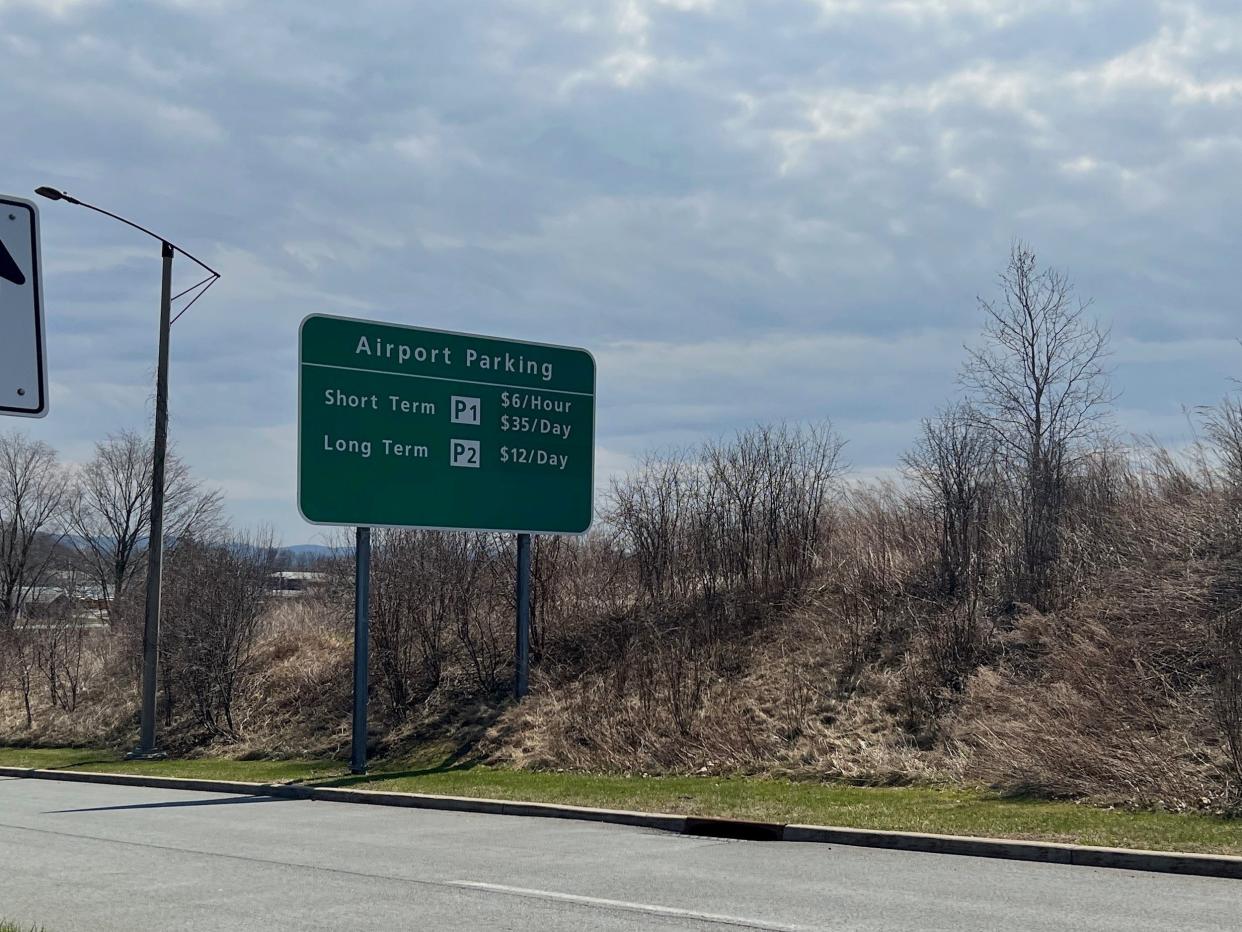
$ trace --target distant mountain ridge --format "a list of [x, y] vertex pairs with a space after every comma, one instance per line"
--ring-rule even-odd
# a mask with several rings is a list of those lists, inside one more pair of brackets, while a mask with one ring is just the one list
[[[304, 563], [324, 558], [346, 555], [352, 552], [351, 548], [304, 543], [294, 545], [277, 547], [275, 552], [295, 563]], [[66, 535], [58, 538], [63, 546], [81, 548], [88, 544], [88, 539], [73, 535]], [[141, 551], [145, 550], [147, 540], [144, 538], [139, 540], [136, 550]], [[109, 538], [102, 537], [94, 539], [97, 544], [111, 543]], [[174, 538], [169, 537], [165, 539], [165, 546], [172, 546], [175, 542]]]
[[352, 552], [350, 548], [333, 547], [324, 545], [308, 544], [299, 544], [279, 548], [279, 555], [288, 561], [291, 566], [310, 566], [320, 560], [348, 555]]
[[327, 557], [334, 556], [349, 552], [349, 548], [333, 547], [324, 545], [306, 544], [300, 544], [278, 548], [283, 553], [303, 557]]

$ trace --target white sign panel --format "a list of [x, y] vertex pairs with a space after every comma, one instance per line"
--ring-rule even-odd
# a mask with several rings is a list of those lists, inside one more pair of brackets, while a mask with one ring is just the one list
[[43, 417], [47, 412], [47, 380], [39, 244], [38, 216], [35, 204], [24, 199], [0, 195], [0, 415]]

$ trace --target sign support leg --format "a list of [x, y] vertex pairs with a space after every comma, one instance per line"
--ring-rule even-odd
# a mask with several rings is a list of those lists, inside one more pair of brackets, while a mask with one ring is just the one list
[[357, 527], [356, 532], [356, 584], [354, 650], [352, 749], [350, 765], [351, 774], [365, 774], [367, 766], [368, 637], [369, 583], [371, 549], [369, 527]]
[[519, 700], [528, 693], [529, 667], [530, 597], [531, 534], [517, 534], [516, 624], [516, 647], [514, 693], [515, 698]]

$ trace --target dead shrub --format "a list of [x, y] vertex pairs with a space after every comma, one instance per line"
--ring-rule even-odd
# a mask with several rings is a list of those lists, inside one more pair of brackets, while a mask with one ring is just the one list
[[1219, 618], [1215, 626], [1218, 649], [1218, 670], [1215, 684], [1214, 707], [1215, 715], [1227, 744], [1232, 771], [1230, 775], [1231, 783], [1226, 794], [1233, 806], [1242, 801], [1242, 610], [1235, 610]]
[[178, 540], [168, 553], [160, 648], [166, 722], [172, 721], [181, 703], [186, 703], [196, 724], [215, 736], [230, 739], [239, 737], [246, 711], [236, 702], [255, 673], [254, 654], [269, 577], [275, 566], [275, 551], [269, 535], [252, 538], [238, 538], [222, 543], [206, 544], [190, 539]]

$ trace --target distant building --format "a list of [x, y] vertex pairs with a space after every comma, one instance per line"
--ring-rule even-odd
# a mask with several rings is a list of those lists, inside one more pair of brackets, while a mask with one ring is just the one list
[[311, 594], [323, 588], [328, 583], [328, 575], [324, 573], [300, 571], [281, 571], [270, 574], [267, 595], [276, 598], [296, 598]]
[[67, 583], [35, 587], [27, 591], [17, 618], [17, 626], [22, 627], [37, 627], [53, 621], [60, 623], [70, 621], [89, 627], [108, 624], [107, 604], [102, 591], [97, 585], [85, 585], [68, 582]]

